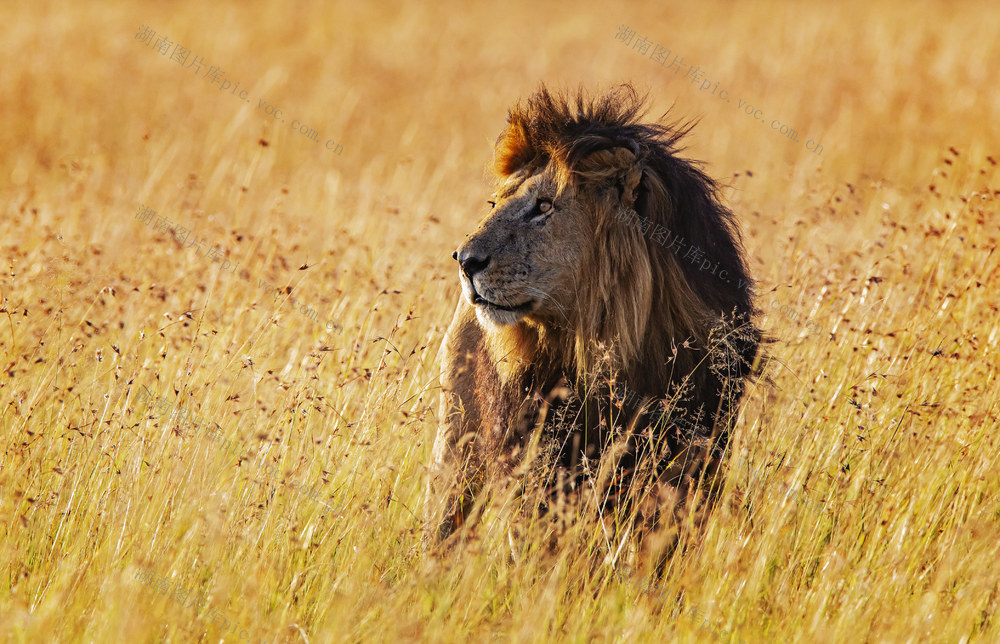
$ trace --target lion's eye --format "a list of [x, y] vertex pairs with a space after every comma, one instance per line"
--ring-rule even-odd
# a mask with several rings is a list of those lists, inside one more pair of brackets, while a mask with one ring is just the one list
[[487, 201], [487, 202], [491, 207], [491, 209], [496, 207], [496, 202], [494, 201]]
[[545, 199], [537, 199], [533, 208], [524, 213], [524, 221], [539, 225], [544, 225], [548, 220], [548, 215], [550, 215], [554, 208], [552, 201]]

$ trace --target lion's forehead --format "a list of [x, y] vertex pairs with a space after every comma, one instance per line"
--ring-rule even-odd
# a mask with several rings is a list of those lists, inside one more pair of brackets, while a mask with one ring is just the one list
[[525, 194], [529, 192], [542, 189], [547, 186], [555, 186], [556, 182], [555, 178], [547, 168], [532, 173], [526, 172], [517, 172], [507, 177], [496, 191], [497, 198], [510, 198]]
[[503, 182], [497, 192], [497, 196], [504, 199], [513, 197], [517, 195], [521, 192], [525, 185], [531, 177], [522, 175], [512, 175]]

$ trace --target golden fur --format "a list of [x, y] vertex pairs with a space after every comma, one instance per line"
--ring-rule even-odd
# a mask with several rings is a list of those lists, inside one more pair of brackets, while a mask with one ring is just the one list
[[[429, 528], [442, 537], [464, 521], [477, 492], [494, 476], [513, 473], [536, 427], [551, 437], [557, 465], [578, 475], [581, 460], [602, 457], [615, 439], [626, 445], [617, 466], [633, 472], [645, 461], [659, 477], [667, 470], [663, 463], [697, 439], [713, 439], [716, 455], [725, 449], [730, 425], [761, 341], [740, 235], [732, 213], [718, 201], [716, 184], [691, 161], [679, 158], [677, 143], [689, 128], [641, 122], [644, 101], [627, 85], [592, 100], [578, 92], [574, 101], [543, 88], [509, 113], [507, 126], [497, 140], [493, 168], [498, 180], [494, 207], [456, 253], [463, 293], [441, 349], [442, 380], [441, 425], [434, 445], [434, 468], [427, 499]], [[659, 225], [709, 255], [725, 273], [705, 272], [637, 227], [622, 221], [628, 215], [648, 226]], [[637, 437], [651, 427], [663, 448], [654, 455]]]

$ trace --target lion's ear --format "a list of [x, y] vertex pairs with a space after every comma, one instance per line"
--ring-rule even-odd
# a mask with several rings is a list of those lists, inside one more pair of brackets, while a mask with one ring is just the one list
[[615, 147], [610, 149], [605, 149], [589, 154], [577, 165], [577, 174], [585, 180], [605, 183], [606, 187], [616, 189], [623, 206], [634, 209], [641, 196], [641, 182], [643, 174], [642, 166], [633, 151], [624, 147]]
[[621, 202], [627, 207], [638, 209], [636, 203], [639, 199], [640, 188], [643, 172], [640, 164], [632, 151], [620, 147], [614, 149], [616, 164], [619, 169], [618, 178]]
[[512, 120], [498, 138], [495, 147], [494, 170], [499, 176], [508, 176], [512, 174], [532, 159], [533, 153], [526, 133], [522, 125], [518, 122]]

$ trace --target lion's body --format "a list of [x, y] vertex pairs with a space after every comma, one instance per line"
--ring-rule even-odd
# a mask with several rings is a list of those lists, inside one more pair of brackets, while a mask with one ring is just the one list
[[[665, 447], [653, 459], [680, 452], [693, 440], [714, 438], [716, 454], [723, 448], [762, 336], [753, 323], [755, 312], [740, 237], [732, 215], [717, 199], [715, 184], [690, 162], [676, 157], [676, 143], [686, 131], [640, 122], [642, 102], [626, 87], [592, 102], [578, 95], [575, 106], [542, 90], [512, 112], [496, 146], [495, 170], [500, 182], [495, 208], [455, 255], [461, 264], [463, 293], [441, 350], [442, 382], [441, 425], [434, 447], [434, 472], [428, 494], [429, 519], [446, 534], [463, 519], [475, 494], [488, 480], [513, 471], [538, 425], [554, 431], [558, 466], [577, 470], [581, 461], [596, 462], [615, 438], [624, 437], [624, 465], [633, 469], [642, 450], [637, 435], [650, 427]], [[653, 240], [650, 232], [662, 228], [713, 260], [712, 272], [683, 260], [683, 252]], [[663, 417], [649, 412], [651, 402], [671, 400], [670, 418], [684, 420], [666, 427]], [[647, 226], [646, 233], [622, 220], [637, 216]], [[552, 423], [552, 414], [561, 408], [563, 422]]]

